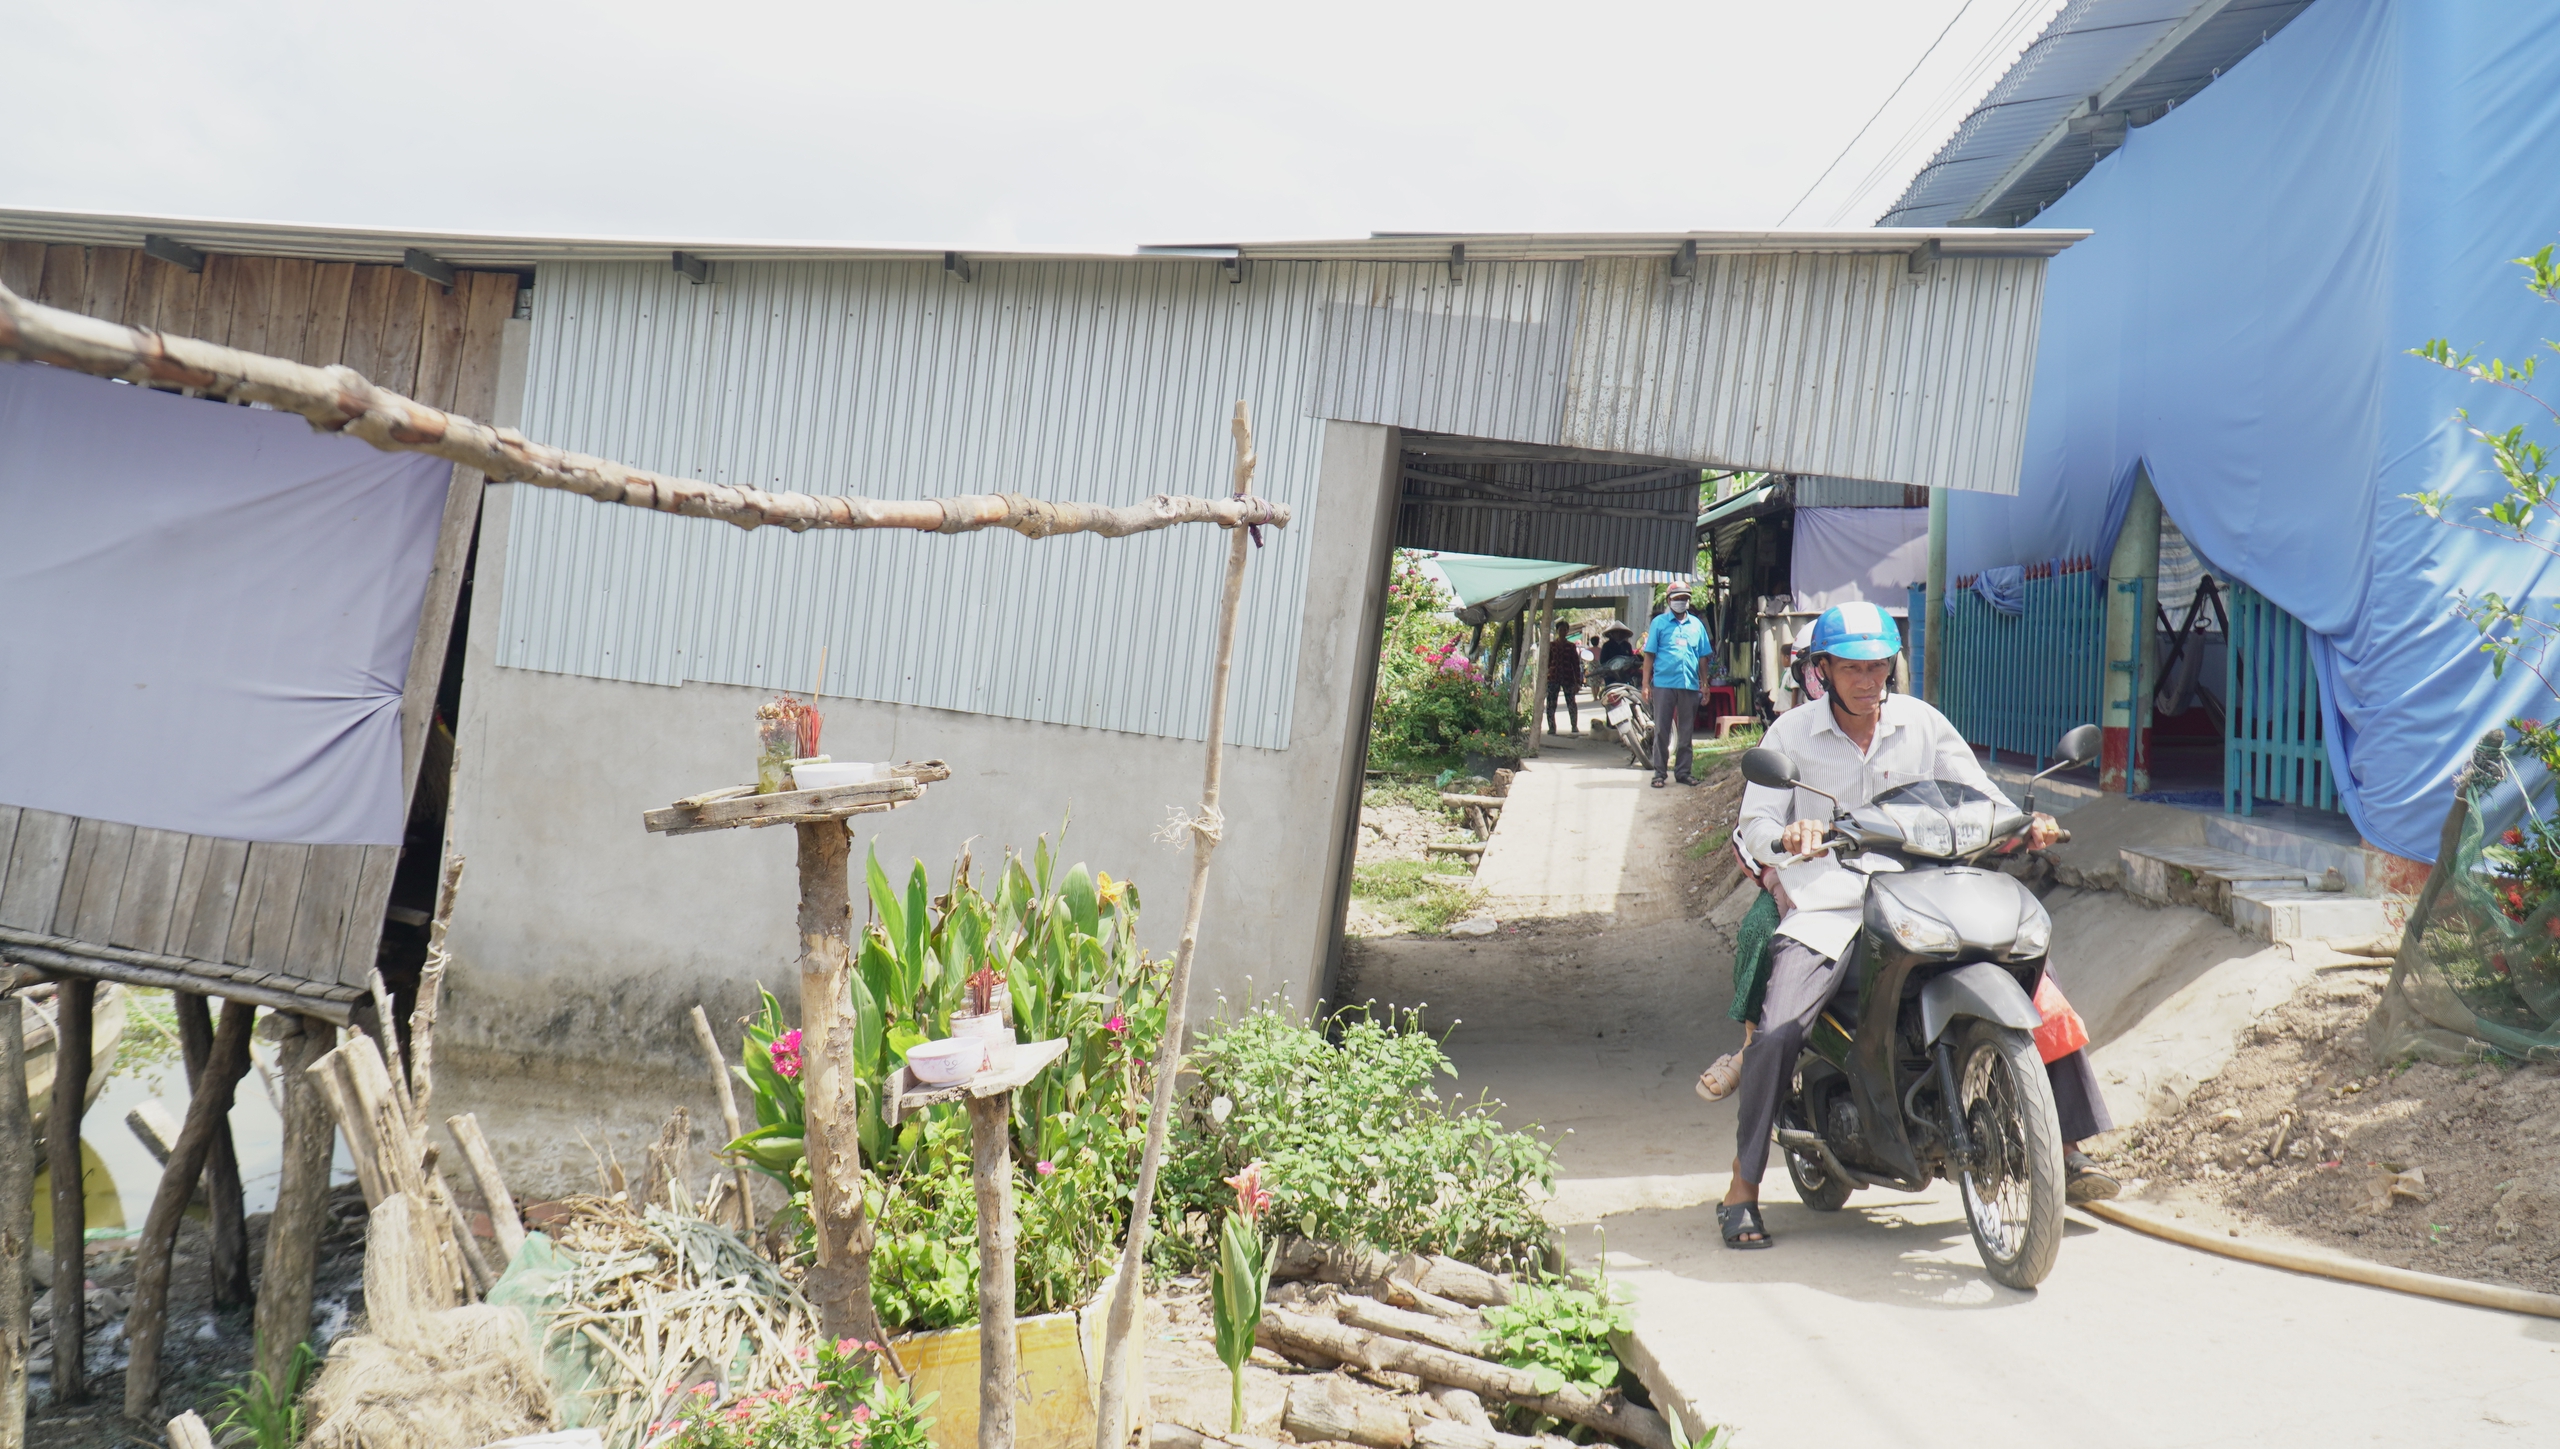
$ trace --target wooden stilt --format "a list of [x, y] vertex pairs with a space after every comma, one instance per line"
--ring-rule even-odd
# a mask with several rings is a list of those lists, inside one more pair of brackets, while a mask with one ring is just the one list
[[255, 1318], [258, 1370], [280, 1389], [287, 1381], [295, 1347], [308, 1339], [311, 1329], [318, 1238], [323, 1231], [335, 1126], [322, 1092], [307, 1069], [334, 1046], [335, 1028], [315, 1018], [288, 1016], [279, 1052], [283, 1093], [283, 1139], [277, 1203], [270, 1220]]
[[[249, 1269], [244, 1196], [233, 1137], [227, 1116], [216, 1124], [202, 1179], [209, 1219], [211, 1298], [216, 1309], [242, 1306], [254, 1301]], [[214, 1031], [206, 997], [182, 992], [172, 993], [190, 1092], [200, 1090], [203, 1068], [212, 1047]]]
[[854, 1080], [845, 1065], [850, 1055], [850, 1025], [842, 1020], [850, 958], [849, 836], [842, 819], [797, 824], [801, 942], [801, 1022], [803, 1035], [805, 1143], [813, 1190], [817, 1262], [807, 1276], [808, 1293], [829, 1339], [884, 1340], [871, 1299], [872, 1230], [864, 1209]]
[[972, 1176], [977, 1208], [979, 1263], [980, 1370], [979, 1449], [1013, 1449], [1018, 1372], [1016, 1330], [1015, 1218], [1009, 1129], [1013, 1094], [1007, 1091], [967, 1102], [972, 1144]]
[[79, 1135], [92, 1063], [92, 1035], [96, 982], [82, 977], [64, 977], [58, 986], [54, 1089], [47, 1119], [47, 1151], [53, 1227], [52, 1356], [52, 1402], [57, 1405], [83, 1404], [91, 1398], [85, 1370], [85, 1202]]
[[22, 1449], [25, 1439], [31, 1329], [29, 1260], [32, 1246], [35, 1161], [33, 1123], [25, 1082], [22, 1002], [13, 988], [0, 993], [0, 1449]]
[[249, 1040], [256, 1007], [244, 1002], [225, 1001], [204, 1070], [190, 1099], [187, 1116], [146, 1218], [134, 1266], [134, 1297], [125, 1328], [130, 1352], [125, 1384], [125, 1411], [129, 1418], [149, 1420], [160, 1400], [160, 1354], [166, 1331], [168, 1290], [175, 1239], [182, 1214], [210, 1152], [219, 1125], [228, 1117], [237, 1084], [249, 1069]]

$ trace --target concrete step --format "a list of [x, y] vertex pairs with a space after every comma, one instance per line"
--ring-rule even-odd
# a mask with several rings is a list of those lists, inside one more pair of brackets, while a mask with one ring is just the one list
[[2277, 887], [2251, 887], [2232, 890], [2229, 920], [2235, 929], [2276, 942], [2305, 939], [2324, 940], [2368, 939], [2392, 931], [2384, 900], [2345, 893]]
[[2126, 894], [2155, 904], [2188, 906], [2218, 916], [2236, 929], [2269, 940], [2369, 938], [2389, 930], [2384, 901], [2344, 891], [2319, 890], [2326, 871], [2334, 867], [2326, 861], [2291, 863], [2209, 846], [2143, 846], [2119, 851]]
[[2269, 860], [2209, 846], [2153, 845], [2123, 848], [2119, 853], [2125, 892], [2153, 903], [2189, 906], [2231, 919], [2231, 894], [2235, 886], [2288, 887], [2299, 890], [2313, 884], [2316, 878], [2302, 870]]

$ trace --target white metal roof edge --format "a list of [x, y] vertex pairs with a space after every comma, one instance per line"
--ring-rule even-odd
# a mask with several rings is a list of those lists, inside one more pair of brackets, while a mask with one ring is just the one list
[[[203, 252], [397, 264], [411, 247], [457, 267], [502, 269], [562, 261], [665, 261], [677, 250], [705, 260], [940, 260], [947, 249], [838, 243], [627, 237], [595, 238], [308, 225], [223, 219], [0, 208], [0, 239], [139, 248], [147, 236], [167, 236]], [[1873, 228], [1835, 231], [1710, 231], [1663, 233], [1502, 233], [1394, 234], [1355, 239], [1150, 246], [1126, 253], [952, 249], [978, 260], [1115, 261], [1241, 257], [1277, 260], [1438, 260], [1462, 243], [1468, 260], [1561, 260], [1592, 256], [1641, 256], [1675, 253], [1692, 241], [1700, 253], [1872, 253], [1913, 251], [1934, 240], [1946, 255], [2051, 256], [2088, 235], [2085, 231], [1990, 228]]]

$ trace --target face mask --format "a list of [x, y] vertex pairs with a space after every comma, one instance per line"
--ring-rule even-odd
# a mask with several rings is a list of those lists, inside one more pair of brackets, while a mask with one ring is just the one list
[[1685, 616], [1690, 610], [1690, 601], [1683, 599], [1676, 599], [1669, 602], [1669, 610], [1676, 616]]

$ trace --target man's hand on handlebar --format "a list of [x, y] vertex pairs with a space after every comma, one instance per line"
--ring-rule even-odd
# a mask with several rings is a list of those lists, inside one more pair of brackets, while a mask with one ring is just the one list
[[1779, 839], [1779, 848], [1786, 856], [1803, 857], [1819, 847], [1830, 832], [1830, 825], [1826, 822], [1811, 820], [1796, 820], [1785, 826]]
[[2026, 848], [2033, 851], [2046, 849], [2068, 837], [2051, 815], [2039, 812], [2032, 816], [2026, 836]]

